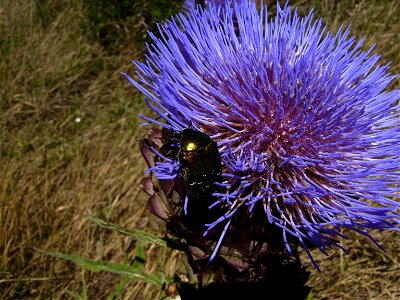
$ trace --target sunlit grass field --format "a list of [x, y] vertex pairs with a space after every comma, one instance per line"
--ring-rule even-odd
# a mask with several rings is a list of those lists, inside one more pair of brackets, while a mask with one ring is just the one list
[[[0, 291], [1, 299], [160, 299], [162, 290], [146, 282], [107, 272], [93, 273], [67, 261], [49, 256], [37, 250], [55, 251], [118, 263], [132, 264], [140, 251], [146, 273], [169, 276], [182, 269], [179, 252], [149, 244], [140, 245], [131, 238], [97, 226], [88, 220], [89, 211], [105, 220], [130, 228], [136, 228], [162, 236], [166, 228], [146, 210], [146, 196], [138, 186], [146, 168], [136, 141], [146, 135], [146, 127], [140, 127], [139, 113], [151, 114], [142, 97], [119, 73], [135, 74], [131, 60], [142, 59], [146, 52], [145, 43], [150, 41], [145, 30], [157, 30], [155, 22], [161, 22], [180, 9], [182, 2], [162, 0], [98, 0], [94, 1], [72, 0], [0, 0], [0, 7]], [[375, 231], [374, 236], [386, 249], [386, 255], [365, 238], [349, 233], [353, 241], [343, 241], [351, 255], [334, 252], [328, 257], [314, 252], [322, 272], [317, 273], [304, 255], [304, 263], [312, 273], [309, 283], [313, 288], [311, 299], [400, 299], [400, 233], [387, 231], [381, 232]], [[365, 39], [365, 49], [376, 43], [375, 52], [382, 54], [380, 63], [385, 64], [390, 61], [392, 73], [400, 73], [400, 2], [395, 0], [357, 1], [300, 1], [291, 1], [291, 6], [298, 6], [301, 13], [305, 14], [314, 6], [316, 15], [322, 18], [331, 31], [337, 30], [341, 24], [352, 25], [351, 34]], [[273, 16], [276, 1], [268, 1]], [[400, 88], [399, 79], [390, 88]]]

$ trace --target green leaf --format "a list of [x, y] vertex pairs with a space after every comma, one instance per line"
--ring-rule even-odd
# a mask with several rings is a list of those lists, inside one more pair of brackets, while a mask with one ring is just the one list
[[313, 299], [313, 295], [312, 292], [310, 292], [306, 299], [307, 300], [312, 300]]
[[107, 271], [128, 276], [130, 278], [135, 278], [140, 279], [153, 284], [160, 288], [162, 287], [163, 283], [161, 279], [155, 276], [150, 275], [130, 266], [121, 264], [107, 262], [96, 260], [83, 258], [76, 255], [70, 255], [58, 252], [49, 252], [39, 249], [35, 249], [48, 255], [60, 258], [71, 261], [80, 266], [84, 268], [94, 272]]
[[110, 229], [129, 236], [141, 242], [151, 243], [163, 246], [167, 246], [167, 247], [185, 252], [187, 249], [187, 245], [181, 242], [177, 239], [173, 239], [165, 237], [164, 238], [160, 238], [156, 236], [137, 229], [128, 229], [123, 227], [116, 224], [110, 223], [103, 220], [94, 215], [89, 211], [89, 220], [99, 226], [103, 228]]
[[137, 229], [128, 229], [118, 225], [104, 221], [89, 212], [89, 220], [94, 223], [103, 228], [107, 228], [132, 237], [138, 240], [138, 241], [151, 243], [163, 246], [167, 246], [167, 241], [156, 236]]

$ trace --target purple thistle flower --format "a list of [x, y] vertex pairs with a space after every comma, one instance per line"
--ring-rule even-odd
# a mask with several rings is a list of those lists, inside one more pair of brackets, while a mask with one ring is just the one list
[[[294, 237], [304, 248], [317, 268], [308, 248], [312, 244], [326, 254], [326, 250], [335, 246], [345, 251], [336, 238], [343, 237], [342, 228], [348, 228], [367, 236], [379, 246], [367, 230], [388, 228], [397, 230], [400, 222], [400, 203], [394, 200], [399, 195], [400, 153], [399, 99], [400, 90], [384, 91], [395, 77], [388, 72], [389, 66], [377, 65], [379, 56], [362, 50], [362, 43], [349, 35], [349, 29], [340, 28], [336, 34], [330, 32], [310, 13], [305, 17], [301, 17], [287, 5], [282, 9], [278, 6], [276, 19], [269, 19], [264, 4], [258, 12], [254, 2], [243, 1], [231, 7], [228, 3], [222, 11], [216, 6], [193, 9], [187, 17], [181, 13], [161, 27], [161, 39], [152, 35], [153, 42], [145, 63], [137, 62], [139, 82], [125, 74], [129, 81], [145, 95], [147, 104], [158, 114], [157, 118], [141, 117], [147, 121], [177, 132], [190, 127], [207, 134], [217, 142], [223, 165], [222, 181], [214, 204], [209, 207], [210, 211], [221, 205], [229, 208], [206, 227], [205, 235], [218, 225], [221, 229], [221, 237], [211, 259], [215, 256], [218, 247], [229, 227], [241, 222], [256, 222], [272, 224], [280, 228], [288, 251], [292, 253], [288, 236]], [[151, 170], [159, 180], [176, 178], [179, 173], [179, 162], [156, 153], [162, 158]], [[246, 216], [245, 221], [241, 220], [244, 211]]]

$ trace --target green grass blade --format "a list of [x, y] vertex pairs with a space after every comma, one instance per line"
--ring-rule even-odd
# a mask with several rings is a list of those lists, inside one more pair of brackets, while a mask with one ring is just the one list
[[133, 264], [133, 267], [137, 269], [141, 268], [144, 266], [145, 258], [144, 249], [143, 244], [139, 242], [136, 246], [136, 253], [135, 260]]
[[67, 291], [67, 292], [73, 299], [78, 300], [88, 300], [86, 299], [80, 295], [75, 291]]
[[130, 282], [131, 278], [127, 277], [124, 277], [117, 285], [115, 288], [107, 298], [107, 300], [115, 300], [115, 299], [123, 294], [123, 290], [126, 285]]

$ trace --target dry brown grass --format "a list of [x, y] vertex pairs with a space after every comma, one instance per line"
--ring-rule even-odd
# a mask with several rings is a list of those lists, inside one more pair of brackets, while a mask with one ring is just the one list
[[[150, 232], [162, 234], [164, 228], [145, 209], [146, 198], [138, 187], [145, 168], [135, 141], [146, 133], [138, 124], [137, 113], [146, 110], [141, 96], [118, 74], [122, 71], [134, 74], [129, 60], [142, 58], [145, 23], [142, 6], [149, 6], [149, 1], [134, 1], [132, 15], [118, 22], [108, 20], [106, 27], [110, 33], [105, 40], [90, 26], [94, 24], [88, 21], [88, 8], [79, 0], [18, 1], [4, 0], [0, 2], [0, 69], [1, 95], [0, 126], [1, 130], [0, 157], [0, 294], [3, 299], [71, 299], [67, 292], [74, 290], [82, 294], [84, 281], [87, 285], [89, 299], [104, 299], [120, 285], [123, 289], [117, 299], [157, 299], [161, 292], [148, 284], [133, 279], [126, 283], [121, 276], [107, 273], [94, 274], [69, 263], [34, 251], [32, 247], [118, 262], [131, 262], [135, 256], [136, 246], [129, 238], [97, 227], [87, 220], [88, 209], [105, 219], [129, 228], [139, 228]], [[337, 251], [328, 259], [317, 254], [323, 273], [313, 273], [310, 282], [314, 288], [313, 299], [400, 299], [399, 234], [384, 232], [377, 235], [387, 249], [387, 256], [382, 255], [364, 239], [355, 236], [355, 242], [349, 243], [350, 256], [343, 256]], [[391, 60], [393, 72], [400, 72], [400, 17], [400, 5], [395, 1], [324, 1], [297, 1], [303, 13], [313, 4], [318, 6], [316, 11], [334, 31], [342, 23], [353, 23], [352, 34], [367, 38], [366, 45], [377, 42], [377, 51], [383, 54], [382, 62]], [[150, 273], [172, 275], [176, 267], [180, 253], [145, 244], [146, 270]]]
[[[0, 290], [5, 298], [63, 298], [67, 289], [80, 289], [80, 269], [34, 251], [31, 247], [77, 253], [91, 257], [98, 256], [120, 260], [124, 253], [123, 244], [127, 242], [125, 238], [99, 229], [89, 223], [87, 217], [87, 209], [128, 227], [148, 227], [150, 218], [144, 210], [145, 199], [138, 189], [145, 167], [137, 150], [136, 141], [141, 133], [137, 130], [136, 115], [142, 105], [142, 100], [122, 77], [119, 72], [131, 69], [130, 61], [133, 56], [139, 57], [141, 53], [133, 44], [117, 55], [111, 55], [96, 41], [91, 41], [89, 34], [81, 34], [85, 29], [85, 13], [83, 5], [78, 1], [67, 3], [55, 1], [44, 4], [50, 21], [46, 25], [40, 17], [38, 2], [32, 1], [16, 3], [11, 1], [2, 5], [0, 18], [4, 24], [4, 46], [11, 48], [1, 63], [1, 82], [7, 83], [2, 91], [2, 110], [1, 114], [2, 144], [1, 182], [2, 192], [0, 212], [2, 221], [0, 227], [1, 273]], [[110, 282], [98, 291], [101, 295], [114, 286], [109, 283], [120, 280], [118, 276], [104, 274], [105, 280]], [[144, 31], [140, 23], [131, 29]], [[133, 41], [127, 35], [124, 46]], [[75, 121], [78, 116], [81, 120], [80, 124]]]
[[303, 260], [312, 272], [309, 283], [313, 288], [313, 299], [340, 299], [344, 300], [379, 299], [390, 299], [392, 300], [400, 298], [400, 269], [399, 240], [400, 234], [397, 232], [375, 232], [373, 236], [385, 246], [386, 253], [384, 253], [365, 237], [361, 237], [353, 233], [348, 233], [350, 240], [342, 241], [350, 252], [349, 256], [338, 251], [331, 251], [331, 255], [327, 257], [315, 250], [313, 252], [321, 269], [321, 274], [314, 270], [308, 260], [306, 255], [303, 255]]

